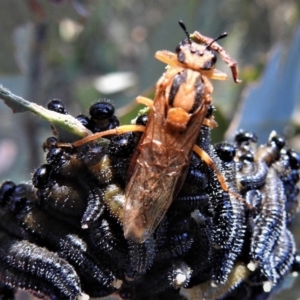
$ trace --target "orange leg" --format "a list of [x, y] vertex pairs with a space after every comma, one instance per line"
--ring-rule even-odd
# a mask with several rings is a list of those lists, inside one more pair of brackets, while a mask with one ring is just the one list
[[251, 205], [248, 204], [241, 196], [234, 192], [230, 191], [224, 177], [209, 155], [202, 149], [199, 146], [195, 145], [194, 144], [193, 150], [205, 163], [215, 171], [219, 182], [220, 182], [222, 189], [226, 192], [227, 192], [234, 197], [245, 204], [248, 209], [252, 209]]
[[214, 128], [218, 127], [218, 123], [215, 121], [213, 117], [209, 118], [205, 118], [203, 121], [203, 125], [205, 125], [213, 129]]
[[92, 135], [88, 136], [73, 143], [58, 143], [59, 148], [60, 147], [78, 147], [87, 143], [98, 139], [105, 136], [112, 135], [118, 135], [129, 132], [144, 132], [145, 130], [145, 126], [139, 125], [123, 125], [110, 130], [105, 131], [96, 133]]
[[216, 172], [217, 176], [218, 179], [224, 191], [228, 191], [229, 189], [226, 182], [225, 181], [224, 177], [211, 158], [205, 151], [198, 146], [196, 145], [194, 145], [193, 150], [204, 162]]
[[176, 54], [166, 50], [164, 51], [157, 51], [155, 54], [155, 58], [172, 67], [181, 67], [186, 68], [186, 66], [182, 64], [178, 61], [177, 56]]
[[151, 109], [153, 105], [153, 100], [149, 98], [141, 96], [139, 96], [136, 98], [136, 102], [140, 104], [142, 104], [150, 108]]
[[[113, 129], [101, 132], [96, 133], [88, 136], [73, 143], [57, 143], [58, 147], [78, 147], [87, 143], [98, 139], [105, 136], [112, 135], [118, 135], [129, 132], [144, 132], [145, 130], [145, 126], [139, 125], [123, 125]], [[213, 119], [204, 119], [204, 120], [203, 124], [208, 126], [212, 128], [216, 128], [217, 124]], [[198, 153], [194, 148], [194, 152], [196, 152], [201, 158], [200, 152]], [[151, 101], [150, 99], [142, 97], [138, 97], [141, 98], [147, 99]], [[196, 147], [198, 146], [193, 146]], [[201, 150], [199, 147], [198, 148]]]

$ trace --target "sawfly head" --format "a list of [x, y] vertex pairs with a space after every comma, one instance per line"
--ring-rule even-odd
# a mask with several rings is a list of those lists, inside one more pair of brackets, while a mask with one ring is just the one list
[[222, 47], [216, 43], [217, 41], [227, 36], [226, 32], [214, 39], [212, 38], [203, 36], [197, 31], [190, 35], [182, 21], [178, 21], [187, 36], [187, 38], [180, 42], [176, 49], [176, 54], [169, 51], [160, 51], [156, 52], [155, 57], [159, 60], [167, 64], [172, 67], [180, 67], [190, 69], [196, 71], [205, 76], [211, 79], [222, 80], [227, 80], [227, 75], [219, 70], [215, 69], [215, 65], [217, 61], [216, 53], [218, 53], [224, 61], [228, 64], [231, 69], [234, 80], [237, 83], [242, 82], [237, 78], [238, 72], [236, 63]]

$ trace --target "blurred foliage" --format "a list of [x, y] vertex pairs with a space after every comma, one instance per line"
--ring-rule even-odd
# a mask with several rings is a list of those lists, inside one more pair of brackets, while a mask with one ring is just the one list
[[[244, 101], [240, 103], [240, 108], [236, 110], [234, 119], [228, 132], [229, 134], [233, 135], [233, 131], [242, 128], [245, 130], [251, 130], [257, 133], [259, 138], [266, 140], [272, 130], [288, 138], [294, 136], [296, 128], [293, 129], [290, 125], [293, 114], [296, 110], [300, 97], [300, 60], [296, 58], [300, 52], [300, 26], [294, 37], [289, 50], [284, 52], [282, 45], [277, 46], [273, 52], [266, 67], [260, 83], [249, 87]], [[295, 145], [299, 151], [299, 146]]]
[[[225, 31], [229, 33], [229, 37], [219, 42], [238, 62], [242, 84], [236, 86], [230, 78], [228, 82], [213, 82], [215, 90], [213, 95], [214, 103], [218, 110], [216, 117], [220, 127], [215, 131], [215, 139], [221, 139], [234, 117], [235, 130], [241, 123], [245, 128], [257, 131], [263, 139], [265, 135], [257, 124], [265, 123], [268, 130], [277, 122], [280, 130], [290, 136], [294, 147], [300, 150], [299, 139], [296, 135], [300, 129], [299, 116], [299, 87], [300, 67], [299, 55], [300, 33], [296, 34], [300, 18], [300, 1], [290, 0], [260, 0], [250, 1], [228, 0], [192, 0], [188, 1], [172, 0], [121, 0], [117, 1], [79, 0], [23, 0], [0, 0], [0, 22], [1, 38], [0, 61], [0, 82], [15, 94], [44, 106], [50, 98], [60, 98], [67, 106], [71, 114], [87, 113], [90, 105], [98, 99], [110, 98], [118, 109], [119, 115], [126, 115], [122, 121], [128, 123], [137, 110], [133, 99], [140, 94], [153, 98], [155, 84], [164, 70], [165, 66], [153, 58], [155, 51], [164, 49], [173, 50], [185, 36], [177, 23], [179, 19], [184, 20], [189, 31], [198, 30], [205, 35], [214, 37]], [[0, 100], [0, 179], [13, 178], [16, 182], [30, 179], [29, 174], [43, 161], [41, 144], [50, 133], [49, 125], [28, 114], [13, 116], [8, 108]], [[248, 89], [249, 85], [256, 84], [262, 74], [266, 74], [259, 89]], [[219, 60], [218, 68], [230, 74], [228, 67]], [[109, 94], [105, 88], [110, 87]]]

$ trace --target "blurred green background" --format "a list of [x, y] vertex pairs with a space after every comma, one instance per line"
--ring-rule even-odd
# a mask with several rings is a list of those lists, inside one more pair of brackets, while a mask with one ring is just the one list
[[[9, 0], [0, 0], [0, 83], [16, 94], [44, 106], [50, 99], [59, 98], [65, 103], [69, 112], [75, 116], [81, 113], [87, 114], [89, 106], [99, 99], [111, 98], [124, 125], [137, 113], [134, 100], [137, 95], [153, 97], [155, 84], [166, 66], [154, 59], [154, 51], [166, 49], [174, 51], [177, 44], [186, 36], [177, 23], [182, 18], [191, 34], [195, 29], [208, 36], [215, 37], [226, 30], [230, 36], [219, 42], [238, 63], [242, 84], [238, 85], [233, 82], [229, 68], [219, 59], [217, 67], [229, 75], [229, 80], [224, 82], [214, 81], [214, 104], [217, 108], [216, 119], [220, 125], [214, 132], [214, 141], [230, 138], [238, 128], [254, 131], [259, 135], [261, 143], [265, 142], [272, 129], [284, 134], [293, 148], [300, 151], [299, 133], [300, 65], [300, 1], [258, 0], [252, 1], [222, 0], [138, 0], [101, 1], [97, 0]], [[30, 180], [31, 174], [44, 160], [41, 144], [51, 133], [49, 124], [27, 113], [15, 115], [0, 100], [0, 181], [11, 179], [17, 182]], [[286, 292], [276, 299], [297, 299], [299, 291]]]

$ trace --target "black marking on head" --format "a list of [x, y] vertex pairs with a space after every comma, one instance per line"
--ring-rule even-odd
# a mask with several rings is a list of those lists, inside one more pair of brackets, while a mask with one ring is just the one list
[[212, 61], [213, 60], [207, 60], [203, 65], [201, 68], [203, 70], [210, 70], [214, 64]]
[[179, 52], [178, 53], [177, 58], [180, 63], [185, 64], [186, 63], [185, 60], [186, 59], [185, 54], [185, 53], [181, 51]]

